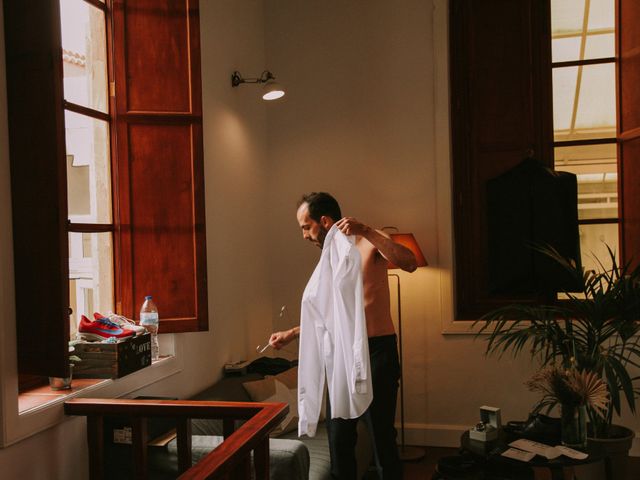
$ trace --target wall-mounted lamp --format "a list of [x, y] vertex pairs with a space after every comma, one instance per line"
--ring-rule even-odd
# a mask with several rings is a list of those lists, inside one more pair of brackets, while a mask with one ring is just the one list
[[261, 77], [251, 78], [243, 78], [239, 71], [234, 71], [231, 77], [231, 81], [232, 87], [236, 87], [243, 83], [257, 83], [263, 85], [263, 93], [262, 98], [265, 100], [274, 100], [280, 98], [285, 95], [285, 91], [281, 85], [275, 81], [275, 76], [270, 71], [266, 70], [262, 72]]

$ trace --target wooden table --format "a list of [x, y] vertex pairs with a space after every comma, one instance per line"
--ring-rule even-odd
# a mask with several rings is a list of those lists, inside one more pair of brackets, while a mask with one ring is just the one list
[[[486, 442], [470, 439], [468, 430], [461, 437], [461, 449], [471, 454], [480, 460], [500, 465], [518, 467], [530, 466], [533, 470], [535, 479], [570, 480], [574, 479], [573, 466], [584, 465], [602, 461], [605, 457], [604, 451], [598, 446], [590, 444], [585, 452], [589, 456], [583, 460], [575, 460], [563, 455], [551, 460], [536, 455], [530, 462], [523, 462], [502, 456], [501, 453], [509, 448], [508, 444], [520, 438], [500, 430], [498, 438], [492, 441]], [[609, 477], [603, 480], [614, 480]]]

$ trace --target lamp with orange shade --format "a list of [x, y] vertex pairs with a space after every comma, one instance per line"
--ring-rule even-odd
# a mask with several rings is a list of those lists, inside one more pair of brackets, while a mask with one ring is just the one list
[[[400, 412], [401, 434], [401, 442], [399, 452], [400, 458], [404, 461], [417, 460], [423, 457], [426, 453], [422, 447], [408, 446], [405, 443], [404, 399], [403, 354], [402, 331], [400, 275], [393, 273], [389, 273], [388, 277], [395, 277], [397, 280], [397, 299], [398, 311], [397, 315], [398, 321], [398, 339], [400, 363]], [[411, 233], [391, 233], [390, 236], [393, 241], [410, 249], [414, 254], [417, 263], [417, 267], [423, 267], [427, 266], [427, 262], [413, 234]], [[387, 269], [389, 270], [401, 268], [388, 261]], [[391, 228], [397, 230], [395, 227], [384, 227], [383, 230]]]
[[[400, 244], [410, 249], [414, 253], [417, 263], [417, 267], [423, 267], [428, 265], [424, 256], [413, 234], [411, 233], [391, 233], [390, 236], [392, 240], [396, 243]], [[387, 269], [396, 269], [400, 268], [389, 261]], [[386, 228], [393, 228], [391, 227], [383, 227]]]

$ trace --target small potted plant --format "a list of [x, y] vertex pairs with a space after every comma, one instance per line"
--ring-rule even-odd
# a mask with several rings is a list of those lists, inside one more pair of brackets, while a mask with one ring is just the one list
[[573, 369], [564, 369], [554, 365], [549, 365], [536, 373], [526, 384], [530, 391], [541, 393], [542, 397], [535, 408], [534, 414], [545, 408], [548, 414], [553, 407], [559, 405], [561, 414], [561, 436], [563, 444], [572, 448], [583, 449], [587, 447], [587, 408], [601, 416], [606, 414], [609, 399], [606, 385], [598, 375], [591, 371]]
[[[75, 363], [83, 361], [82, 359], [76, 355], [69, 355], [68, 359], [69, 361], [69, 377], [49, 377], [49, 385], [52, 390], [62, 390], [71, 389], [71, 385], [73, 374], [73, 370]], [[73, 340], [69, 342], [69, 352], [70, 354], [76, 350], [74, 346], [77, 340]]]

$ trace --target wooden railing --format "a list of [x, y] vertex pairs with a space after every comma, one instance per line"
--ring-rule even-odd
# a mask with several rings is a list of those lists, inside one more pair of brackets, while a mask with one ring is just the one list
[[[65, 401], [65, 414], [87, 416], [87, 430], [90, 479], [104, 479], [104, 456], [103, 433], [105, 416], [125, 416], [132, 420], [132, 445], [133, 479], [144, 479], [148, 476], [147, 453], [147, 418], [154, 417], [176, 418], [176, 424], [179, 478], [184, 480], [207, 479], [249, 479], [251, 471], [251, 451], [255, 452], [253, 457], [256, 480], [269, 479], [269, 434], [284, 418], [290, 409], [286, 403], [265, 403], [197, 401], [112, 399], [95, 399], [81, 398]], [[191, 464], [191, 418], [222, 419], [224, 442], [204, 457], [195, 466]], [[235, 431], [235, 420], [247, 420]]]

